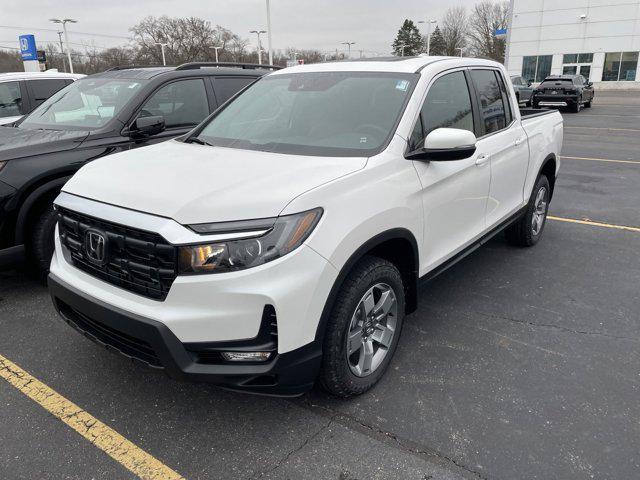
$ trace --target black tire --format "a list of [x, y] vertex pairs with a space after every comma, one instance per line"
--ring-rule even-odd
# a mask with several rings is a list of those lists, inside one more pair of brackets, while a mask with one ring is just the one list
[[32, 224], [30, 238], [27, 246], [27, 250], [29, 265], [31, 270], [36, 277], [41, 280], [45, 279], [48, 273], [54, 249], [54, 235], [57, 216], [53, 209], [53, 197], [46, 200], [42, 208], [37, 215]]
[[540, 108], [539, 104], [536, 102], [531, 101], [532, 103], [533, 108], [537, 109]]
[[[534, 188], [528, 204], [526, 212], [520, 219], [505, 230], [505, 234], [508, 241], [514, 245], [524, 247], [530, 247], [536, 244], [542, 236], [546, 222], [551, 191], [549, 181], [545, 175], [541, 175], [538, 179]], [[537, 232], [533, 224], [533, 219], [537, 209], [536, 201], [541, 189], [545, 189], [545, 210], [541, 226], [539, 226]]]
[[589, 101], [584, 103], [584, 107], [587, 108], [591, 108], [592, 104], [591, 100]]
[[581, 109], [581, 105], [580, 100], [576, 100], [576, 103], [571, 105], [570, 107], [570, 111], [574, 113], [579, 113]]
[[[401, 333], [405, 309], [404, 284], [400, 273], [393, 263], [376, 257], [367, 256], [357, 263], [345, 280], [335, 301], [326, 329], [323, 346], [323, 359], [319, 377], [320, 385], [331, 394], [344, 398], [364, 393], [375, 385], [383, 375], [395, 352]], [[372, 286], [383, 283], [393, 290], [396, 300], [395, 332], [383, 360], [375, 370], [366, 376], [358, 376], [352, 372], [347, 355], [347, 336], [351, 327], [351, 321], [361, 300]]]

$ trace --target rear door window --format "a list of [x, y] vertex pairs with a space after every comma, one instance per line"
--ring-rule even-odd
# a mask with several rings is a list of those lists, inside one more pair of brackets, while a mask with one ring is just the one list
[[29, 93], [32, 100], [32, 105], [34, 108], [38, 106], [54, 94], [69, 84], [67, 79], [40, 79], [38, 80], [30, 80], [26, 82]]
[[501, 86], [494, 70], [471, 70], [470, 74], [476, 90], [478, 98], [478, 103], [484, 135], [491, 134], [504, 129], [508, 125], [507, 118], [508, 118]]
[[214, 87], [216, 98], [218, 102], [218, 105], [221, 105], [243, 88], [256, 80], [256, 77], [216, 77], [214, 80]]
[[22, 101], [22, 97], [19, 82], [8, 82], [0, 83], [0, 118], [6, 117], [19, 116], [23, 114]]
[[163, 86], [152, 95], [143, 105], [140, 116], [164, 116], [166, 128], [186, 127], [196, 125], [209, 115], [209, 107], [203, 78], [175, 81]]

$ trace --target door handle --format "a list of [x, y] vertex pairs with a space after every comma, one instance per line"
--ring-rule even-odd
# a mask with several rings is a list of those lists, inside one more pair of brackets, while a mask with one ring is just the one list
[[515, 145], [516, 147], [521, 145], [524, 141], [524, 139], [523, 138], [519, 138], [515, 140]]
[[477, 166], [481, 166], [485, 164], [489, 161], [490, 155], [486, 154], [482, 154], [484, 155], [480, 155], [476, 160], [475, 163]]

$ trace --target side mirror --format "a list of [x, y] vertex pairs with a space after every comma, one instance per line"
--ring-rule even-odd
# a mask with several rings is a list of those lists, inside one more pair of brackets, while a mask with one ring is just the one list
[[470, 157], [475, 153], [477, 140], [475, 135], [471, 131], [452, 128], [438, 128], [427, 135], [424, 143], [424, 147], [408, 154], [406, 158], [411, 160], [432, 161], [452, 161], [465, 159]]
[[593, 82], [589, 81], [588, 83], [587, 81], [587, 86], [590, 87], [592, 87], [593, 86]]
[[165, 130], [165, 120], [163, 116], [146, 116], [137, 118], [133, 123], [130, 130], [132, 135], [141, 137], [145, 137], [157, 134]]
[[530, 87], [531, 87], [532, 83], [533, 82], [529, 80], [527, 83], [527, 86]]

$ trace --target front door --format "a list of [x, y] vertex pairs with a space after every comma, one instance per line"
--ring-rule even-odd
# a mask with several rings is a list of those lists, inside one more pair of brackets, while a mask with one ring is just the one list
[[145, 101], [135, 118], [150, 116], [163, 116], [165, 121], [165, 130], [150, 137], [137, 139], [133, 138], [129, 148], [135, 148], [165, 141], [188, 132], [208, 116], [210, 112], [204, 80], [200, 78], [192, 78], [173, 81], [164, 85], [157, 90]]
[[[422, 185], [422, 199], [425, 218], [424, 227], [424, 254], [421, 260], [421, 273], [428, 271], [442, 263], [482, 233], [485, 228], [485, 212], [490, 183], [490, 166], [487, 160], [475, 155], [467, 159], [455, 161], [431, 162], [413, 161]], [[410, 141], [412, 150], [422, 145], [427, 134], [440, 127], [464, 129], [475, 132], [474, 118], [470, 92], [464, 70], [460, 70], [438, 76], [430, 86], [427, 93]]]

